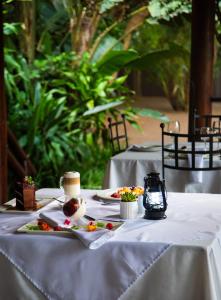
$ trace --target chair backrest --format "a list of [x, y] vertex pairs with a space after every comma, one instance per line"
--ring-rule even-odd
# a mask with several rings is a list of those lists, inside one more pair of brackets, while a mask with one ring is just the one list
[[[201, 115], [197, 114], [196, 110], [194, 113], [194, 130], [196, 134], [200, 129], [202, 126], [215, 128], [220, 134], [221, 130], [221, 115], [210, 115], [212, 114]], [[199, 127], [197, 123], [198, 123], [198, 120], [201, 120], [202, 125]]]
[[110, 135], [110, 139], [112, 147], [113, 153], [116, 154], [126, 150], [128, 147], [128, 141], [126, 125], [125, 119], [125, 115], [123, 113], [120, 120], [113, 120], [113, 119], [109, 117], [108, 119], [109, 125], [108, 124]]
[[[221, 160], [219, 164], [215, 163], [214, 165], [214, 155], [221, 155], [221, 149], [217, 149], [220, 147], [214, 147], [215, 141], [218, 146], [218, 141], [221, 137], [221, 133], [207, 134], [203, 134], [203, 135], [199, 133], [191, 135], [192, 134], [185, 134], [166, 132], [164, 129], [166, 125], [162, 123], [160, 126], [162, 130], [162, 175], [165, 180], [165, 168], [173, 169], [177, 170], [194, 171], [204, 171], [221, 170]], [[199, 166], [196, 158], [200, 155], [208, 155], [208, 163]], [[206, 149], [203, 150], [198, 148], [199, 140], [203, 139], [201, 138], [205, 138], [208, 142], [209, 145], [208, 150]], [[172, 142], [171, 146], [165, 145], [165, 136], [170, 137]], [[184, 164], [184, 158], [188, 158], [188, 154], [190, 158]], [[186, 140], [184, 145], [183, 140]]]

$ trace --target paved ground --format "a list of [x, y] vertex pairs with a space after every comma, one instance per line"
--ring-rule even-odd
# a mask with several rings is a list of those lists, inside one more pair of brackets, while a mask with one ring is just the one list
[[[134, 128], [128, 123], [127, 129], [128, 127], [129, 144], [142, 143], [146, 141], [160, 141], [161, 137], [160, 121], [151, 118], [143, 117], [138, 117], [138, 124], [142, 127], [143, 131], [141, 132]], [[186, 133], [188, 126], [188, 113], [180, 111], [179, 112], [173, 111], [172, 107], [166, 98], [150, 98], [144, 97], [146, 98], [140, 98], [134, 102], [134, 106], [137, 107], [149, 108], [157, 110], [166, 115], [172, 120], [179, 120], [181, 125], [181, 132]], [[221, 114], [221, 103], [213, 103], [213, 114]]]

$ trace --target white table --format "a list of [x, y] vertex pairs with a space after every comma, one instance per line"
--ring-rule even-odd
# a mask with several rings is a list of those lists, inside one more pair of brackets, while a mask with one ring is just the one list
[[[125, 151], [119, 154], [112, 157], [109, 161], [106, 170], [103, 184], [103, 188], [114, 188], [122, 186], [134, 186], [132, 185], [144, 186], [144, 178], [148, 173], [152, 172], [156, 172], [160, 173], [162, 179], [162, 157], [161, 150], [160, 146], [157, 150], [158, 151], [150, 152]], [[184, 171], [168, 169], [165, 168], [165, 173], [166, 187], [168, 191], [175, 192], [185, 192], [187, 187], [192, 181], [192, 174], [188, 171]], [[221, 171], [202, 171], [202, 181], [200, 185], [200, 190], [205, 193], [221, 193], [221, 186], [220, 182], [221, 178]], [[217, 161], [214, 162], [217, 164], [221, 164], [221, 160], [217, 156]]]
[[[37, 299], [98, 300], [107, 298], [94, 296], [96, 290], [102, 289], [101, 282], [106, 283], [106, 288], [111, 288], [119, 292], [117, 297], [112, 297], [111, 300], [119, 299], [124, 300], [132, 299], [141, 300], [149, 299], [160, 300], [221, 300], [221, 195], [168, 193], [168, 202], [167, 219], [159, 221], [145, 220], [141, 218], [131, 222], [126, 223], [124, 230], [118, 232], [112, 240], [97, 250], [89, 250], [82, 247], [79, 241], [67, 237], [37, 236], [14, 235], [13, 231], [19, 226], [35, 216], [11, 216], [7, 214], [0, 214], [0, 299]], [[32, 279], [35, 275], [24, 271], [21, 260], [13, 261], [11, 254], [18, 252], [22, 249], [27, 249], [20, 253], [19, 259], [23, 258], [25, 264], [31, 264], [30, 251], [36, 251], [42, 253], [41, 259], [32, 258], [39, 263], [32, 268], [36, 273], [40, 270], [47, 277], [52, 269], [59, 263], [59, 274], [66, 277], [66, 284], [72, 287], [83, 271], [85, 280], [80, 280], [77, 284], [82, 293], [77, 293], [73, 287], [73, 296], [53, 297], [54, 290], [62, 289], [56, 277], [47, 286], [47, 293], [42, 289], [40, 284], [36, 284]], [[130, 263], [136, 260], [145, 262], [145, 258], [151, 255], [155, 246], [160, 244], [171, 245], [153, 259], [150, 266], [139, 272], [135, 276], [124, 289], [117, 290], [126, 279], [126, 275], [132, 271]], [[92, 255], [96, 260], [96, 255], [103, 255], [102, 262], [93, 271], [94, 276], [89, 280], [87, 276], [91, 271], [89, 265], [84, 265], [85, 260]], [[83, 191], [83, 195], [87, 200], [89, 211], [93, 208], [102, 209], [108, 207], [91, 199], [95, 191]], [[75, 256], [80, 248], [81, 260], [72, 265], [61, 265], [66, 255]], [[45, 246], [47, 242], [56, 245], [47, 260], [43, 259], [47, 254]], [[117, 282], [109, 273], [114, 267], [123, 269], [118, 273]], [[106, 263], [114, 253], [117, 253], [116, 262], [112, 262], [112, 266]], [[118, 205], [109, 205], [108, 208], [116, 212], [120, 209]], [[3, 244], [9, 245], [7, 254], [2, 255]], [[83, 295], [88, 288], [91, 296], [87, 298]], [[71, 270], [75, 273], [74, 277], [67, 276]], [[72, 245], [70, 254], [67, 245]], [[125, 264], [120, 265], [126, 256]], [[86, 269], [80, 270], [79, 265]], [[54, 257], [59, 258], [56, 262]]]

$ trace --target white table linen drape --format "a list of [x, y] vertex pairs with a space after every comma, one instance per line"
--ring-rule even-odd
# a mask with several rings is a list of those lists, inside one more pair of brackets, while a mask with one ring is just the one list
[[[121, 290], [121, 294], [111, 294], [112, 299], [126, 300], [130, 299], [143, 300], [148, 299], [163, 300], [221, 300], [221, 195], [168, 193], [168, 202], [167, 219], [160, 221], [153, 221], [140, 219], [129, 221], [121, 231], [109, 242], [97, 250], [89, 250], [83, 247], [79, 241], [64, 237], [28, 236], [23, 235], [14, 237], [10, 232], [16, 227], [16, 221], [9, 229], [4, 221], [10, 222], [7, 214], [0, 214], [0, 249], [11, 257], [18, 253], [19, 246], [16, 250], [17, 245], [27, 243], [27, 255], [34, 249], [40, 251], [39, 244], [43, 255], [44, 265], [48, 269], [55, 261], [55, 257], [61, 256], [60, 269], [61, 277], [63, 273], [64, 257], [68, 255], [70, 244], [76, 250], [81, 248], [77, 262], [78, 266], [84, 266], [84, 260], [89, 261], [88, 270], [90, 270], [91, 253], [96, 253], [105, 249], [104, 253], [98, 256], [102, 259], [100, 264], [96, 264], [96, 274], [90, 283], [90, 276], [86, 276], [88, 284], [81, 280], [82, 288], [92, 290], [98, 285], [97, 280], [108, 273], [110, 262], [114, 266], [115, 262], [121, 270], [117, 272], [117, 281], [112, 282], [112, 275], [104, 287], [108, 290], [109, 284], [117, 290]], [[40, 292], [36, 285], [32, 285], [26, 276], [17, 271], [15, 265], [6, 259], [4, 254], [0, 254], [0, 261], [1, 274], [4, 274], [5, 281], [0, 280], [0, 293], [5, 296], [7, 292], [6, 300], [17, 291], [22, 299], [36, 299], [28, 298], [27, 294], [32, 295], [41, 295], [42, 299], [47, 298], [47, 294]], [[108, 255], [108, 251], [115, 252], [115, 256], [124, 255], [128, 251], [130, 267], [135, 263], [135, 273], [131, 276], [130, 270], [121, 265], [120, 260], [111, 260], [114, 256]], [[103, 205], [94, 201], [90, 198], [96, 191], [84, 191], [82, 195], [86, 198], [88, 207]], [[84, 298], [80, 298], [80, 294], [73, 293], [72, 299], [87, 300], [83, 294]], [[59, 287], [59, 277], [55, 276], [52, 286]], [[107, 299], [98, 297], [94, 292], [88, 300]], [[21, 225], [23, 216], [17, 216], [17, 223]], [[43, 273], [43, 269], [40, 260], [38, 269]], [[31, 262], [31, 257], [27, 256], [27, 267]], [[162, 247], [156, 256], [156, 250], [158, 245]], [[21, 247], [19, 253], [24, 256], [24, 252]], [[29, 217], [24, 216], [23, 222], [25, 223]], [[120, 288], [122, 281], [127, 284]], [[117, 213], [117, 205], [112, 205]], [[47, 248], [47, 243], [51, 243], [51, 248]], [[84, 251], [89, 251], [89, 256], [85, 255]], [[151, 258], [149, 262], [155, 262], [148, 264], [147, 258]], [[136, 265], [139, 260], [141, 262], [140, 266]], [[125, 279], [129, 274], [130, 281]], [[128, 261], [127, 257], [122, 263]], [[42, 283], [45, 283], [41, 275]], [[141, 265], [145, 266], [142, 270]], [[78, 262], [82, 261], [82, 265]], [[14, 288], [10, 290], [10, 286]]]
[[[131, 186], [135, 185], [140, 186], [144, 186], [144, 177], [151, 172], [159, 172], [162, 179], [162, 155], [160, 147], [153, 150], [153, 152], [149, 151], [148, 152], [128, 151], [123, 152], [112, 157], [109, 161], [106, 168], [103, 184], [103, 189], [114, 188], [124, 186]], [[204, 171], [200, 172], [196, 171], [192, 172], [169, 169], [165, 168], [165, 177], [167, 190], [173, 192], [185, 192], [188, 185], [194, 181], [194, 178], [200, 177], [200, 183], [202, 183], [200, 187], [200, 192], [207, 193], [221, 193], [221, 186], [220, 181], [221, 175], [221, 171], [218, 170], [214, 171]], [[214, 165], [219, 166], [221, 165], [221, 161], [219, 156], [215, 157]], [[204, 158], [199, 165], [208, 166], [209, 160]], [[180, 162], [184, 165], [188, 163], [188, 159], [184, 159]], [[175, 160], [169, 159], [167, 164], [173, 164]]]

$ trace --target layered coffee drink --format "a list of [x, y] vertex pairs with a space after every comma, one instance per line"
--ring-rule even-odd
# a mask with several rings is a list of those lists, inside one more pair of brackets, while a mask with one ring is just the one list
[[68, 171], [70, 172], [65, 172], [63, 177], [60, 178], [60, 187], [64, 189], [64, 194], [67, 196], [72, 197], [78, 197], [80, 194], [80, 173], [75, 171]]

